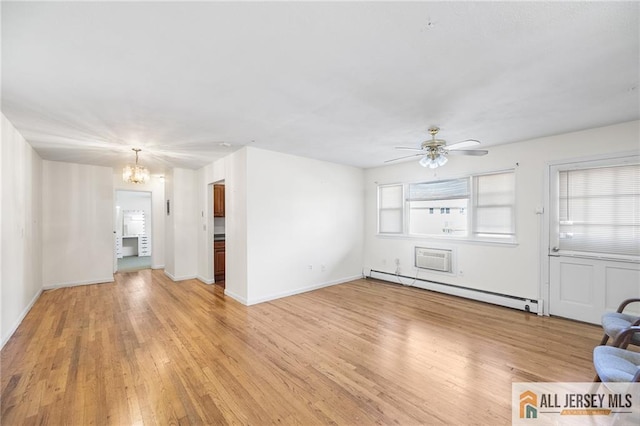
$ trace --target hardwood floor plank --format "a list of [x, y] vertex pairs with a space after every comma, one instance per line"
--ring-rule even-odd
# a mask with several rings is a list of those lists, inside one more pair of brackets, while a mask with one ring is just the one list
[[370, 280], [360, 280], [248, 307], [224, 296], [221, 289], [192, 280], [174, 283], [160, 271], [143, 271], [117, 274], [115, 283], [57, 289], [44, 292], [0, 354], [1, 424], [85, 424], [108, 425], [139, 424], [386, 424], [510, 424], [512, 381], [591, 381], [594, 375], [591, 354], [601, 337], [600, 327], [556, 318], [544, 317], [423, 290]]

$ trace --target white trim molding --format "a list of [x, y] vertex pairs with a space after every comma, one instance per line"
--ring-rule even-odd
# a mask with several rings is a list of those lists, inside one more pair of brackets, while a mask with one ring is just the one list
[[113, 274], [111, 277], [86, 281], [76, 281], [60, 283], [48, 285], [43, 286], [43, 290], [48, 290], [67, 287], [72, 287], [77, 286], [99, 284], [107, 284], [115, 282]]
[[17, 319], [16, 321], [7, 334], [2, 340], [0, 347], [1, 350], [5, 345], [10, 339], [16, 331], [24, 319], [35, 303], [41, 295], [44, 289], [40, 289], [35, 295], [30, 302]]
[[344, 283], [356, 280], [362, 278], [361, 274], [356, 276], [346, 277], [336, 280], [326, 282], [310, 286], [305, 287], [301, 287], [293, 290], [277, 293], [262, 297], [254, 299], [249, 299], [247, 305], [253, 305], [277, 299], [307, 292], [326, 287]]

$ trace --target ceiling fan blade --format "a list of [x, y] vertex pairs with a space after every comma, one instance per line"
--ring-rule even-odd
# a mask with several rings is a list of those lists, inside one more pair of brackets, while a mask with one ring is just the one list
[[457, 150], [463, 148], [471, 147], [472, 146], [479, 145], [480, 143], [478, 140], [470, 139], [462, 141], [449, 145], [445, 147], [449, 150]]
[[388, 163], [391, 162], [396, 161], [407, 158], [420, 156], [427, 155], [423, 153], [418, 153], [420, 154], [414, 154], [401, 157], [389, 160], [384, 161], [384, 163]]
[[488, 154], [488, 150], [452, 150], [447, 152], [449, 153], [447, 154], [454, 155], [465, 155], [478, 156], [482, 156]]
[[401, 147], [394, 147], [395, 149], [400, 150], [417, 151], [422, 151], [422, 149], [420, 148]]

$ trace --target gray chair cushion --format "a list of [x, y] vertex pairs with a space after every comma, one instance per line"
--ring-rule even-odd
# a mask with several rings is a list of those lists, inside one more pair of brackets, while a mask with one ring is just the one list
[[595, 369], [602, 382], [631, 382], [634, 376], [640, 368], [640, 353], [609, 346], [596, 346], [593, 352], [593, 360]]
[[[606, 313], [602, 315], [602, 326], [606, 334], [613, 340], [615, 340], [618, 334], [623, 330], [631, 326], [631, 324], [638, 320], [639, 317], [627, 314], [614, 312], [615, 313]], [[634, 333], [634, 334], [630, 342], [635, 345], [640, 345], [640, 333]]]

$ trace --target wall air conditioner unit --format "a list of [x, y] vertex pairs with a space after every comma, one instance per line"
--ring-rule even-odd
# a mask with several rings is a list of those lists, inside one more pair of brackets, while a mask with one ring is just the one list
[[452, 264], [451, 259], [452, 255], [452, 251], [448, 250], [431, 248], [415, 247], [415, 268], [425, 269], [443, 272], [452, 272]]

